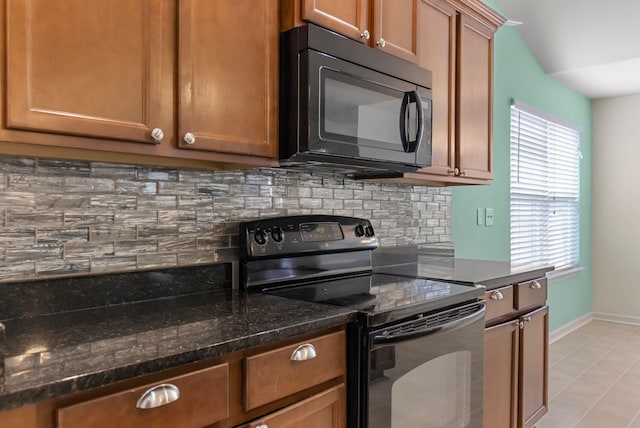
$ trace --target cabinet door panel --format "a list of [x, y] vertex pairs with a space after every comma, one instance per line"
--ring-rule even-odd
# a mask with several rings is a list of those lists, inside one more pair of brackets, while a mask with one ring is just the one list
[[520, 419], [520, 427], [530, 428], [547, 412], [548, 404], [548, 307], [545, 306], [520, 318], [524, 326], [521, 332], [520, 350], [521, 360], [519, 383], [520, 407], [519, 411]]
[[[417, 12], [417, 4], [418, 0], [374, 0], [373, 20], [374, 18], [372, 46], [377, 46], [384, 51], [412, 62], [417, 62], [418, 27]], [[379, 46], [380, 41], [384, 39], [384, 46]]]
[[[179, 146], [183, 148], [270, 157], [275, 158], [277, 150], [277, 62], [278, 48], [277, 1], [231, 0], [182, 0], [179, 7]], [[187, 144], [183, 138], [188, 133], [195, 134], [195, 144]]]
[[485, 329], [484, 398], [484, 426], [495, 428], [515, 428], [517, 421], [518, 382], [519, 326], [520, 321], [516, 320]]
[[258, 420], [246, 425], [247, 428], [257, 428], [265, 426], [288, 428], [342, 428], [346, 427], [346, 388], [344, 383], [333, 388], [292, 405]]
[[458, 132], [456, 137], [458, 146], [457, 161], [462, 175], [470, 178], [491, 179], [492, 113], [492, 37], [493, 31], [488, 27], [470, 17], [460, 14], [458, 21], [458, 70], [458, 85], [457, 92], [458, 96], [457, 111]]
[[438, 0], [420, 0], [418, 7], [418, 17], [421, 34], [418, 46], [419, 65], [431, 71], [433, 84], [432, 99], [432, 167], [420, 169], [420, 172], [442, 175], [451, 175], [455, 166], [455, 125], [454, 121], [455, 93], [456, 12], [452, 6], [445, 2]]
[[372, 31], [367, 28], [368, 24], [368, 0], [303, 0], [302, 15], [302, 19], [308, 21], [337, 32], [353, 39], [366, 42], [361, 36], [365, 30]]
[[174, 36], [170, 31], [171, 13], [168, 1], [94, 0], [27, 0], [7, 2], [7, 126], [11, 128], [156, 143], [150, 136], [152, 127], [161, 127], [167, 136], [173, 135], [171, 106], [172, 86], [172, 61], [167, 61], [173, 48]]

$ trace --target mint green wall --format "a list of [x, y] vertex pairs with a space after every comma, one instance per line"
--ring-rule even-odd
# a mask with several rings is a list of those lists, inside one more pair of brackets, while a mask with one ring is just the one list
[[[581, 149], [583, 157], [581, 165], [581, 209], [580, 264], [585, 270], [576, 275], [549, 283], [550, 331], [592, 311], [591, 272], [591, 101], [545, 74], [514, 27], [502, 27], [495, 35], [494, 53], [493, 168], [493, 184], [486, 186], [466, 186], [454, 188], [452, 192], [452, 236], [457, 257], [510, 261], [509, 216], [509, 137], [510, 103], [513, 98], [582, 126]], [[490, 227], [476, 225], [476, 209], [494, 207], [495, 225]], [[498, 11], [502, 12], [496, 0], [485, 0], [486, 4]]]

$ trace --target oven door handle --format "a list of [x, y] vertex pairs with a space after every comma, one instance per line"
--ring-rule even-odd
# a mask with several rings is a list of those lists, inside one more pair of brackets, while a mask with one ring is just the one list
[[486, 308], [486, 304], [481, 302], [478, 304], [479, 309], [473, 313], [465, 317], [441, 325], [428, 327], [416, 330], [406, 333], [387, 335], [375, 335], [373, 338], [373, 345], [395, 343], [406, 340], [427, 336], [432, 334], [450, 331], [467, 326], [481, 319], [485, 316]]

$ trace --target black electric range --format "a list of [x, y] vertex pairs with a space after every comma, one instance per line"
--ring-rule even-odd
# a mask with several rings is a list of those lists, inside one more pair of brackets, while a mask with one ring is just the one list
[[[318, 215], [272, 218], [240, 223], [240, 282], [247, 291], [272, 294], [288, 298], [352, 308], [357, 312], [358, 320], [348, 327], [348, 426], [356, 428], [388, 428], [392, 426], [409, 426], [407, 416], [411, 414], [414, 420], [433, 419], [428, 426], [482, 427], [482, 365], [484, 318], [483, 288], [407, 276], [373, 272], [372, 253], [378, 246], [377, 236], [369, 220], [349, 217]], [[405, 409], [398, 406], [412, 401], [402, 397], [426, 397], [434, 395], [433, 403], [425, 403]], [[440, 405], [444, 394], [453, 394], [448, 400], [454, 407]], [[405, 380], [413, 377], [425, 379], [412, 386]], [[436, 383], [432, 377], [443, 378], [443, 384]]]

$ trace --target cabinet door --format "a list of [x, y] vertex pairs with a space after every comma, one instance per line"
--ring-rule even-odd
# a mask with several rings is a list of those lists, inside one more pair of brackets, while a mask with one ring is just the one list
[[277, 20], [278, 4], [276, 0], [261, 1], [249, 0], [184, 0], [179, 2], [179, 109], [178, 116], [179, 128], [178, 143], [181, 148], [261, 156], [275, 158], [277, 154], [277, 135], [278, 25]]
[[271, 427], [290, 428], [342, 428], [346, 427], [346, 386], [342, 384], [300, 402], [294, 404], [251, 423], [247, 424], [244, 428], [257, 428], [267, 426]]
[[344, 35], [353, 39], [362, 41], [366, 43], [365, 32], [370, 33], [368, 26], [369, 13], [368, 6], [368, 0], [302, 0], [303, 5], [302, 10], [302, 19], [316, 24]]
[[523, 324], [520, 340], [520, 363], [519, 386], [520, 405], [519, 414], [519, 428], [530, 428], [547, 412], [548, 406], [548, 307], [546, 306], [520, 317], [520, 320]]
[[373, 38], [371, 44], [384, 51], [412, 62], [417, 62], [417, 51], [419, 28], [417, 9], [418, 0], [373, 0]]
[[489, 328], [485, 330], [484, 379], [484, 405], [483, 410], [484, 422], [483, 426], [494, 428], [517, 428], [518, 378], [519, 334], [519, 320], [515, 320]]
[[99, 137], [156, 144], [150, 133], [153, 128], [161, 128], [166, 136], [172, 136], [173, 61], [172, 57], [174, 36], [170, 30], [173, 12], [169, 1], [95, 0], [26, 0], [6, 2], [7, 77], [6, 112], [7, 127], [54, 133]]
[[452, 175], [455, 167], [455, 93], [456, 11], [449, 3], [439, 0], [419, 0], [418, 9], [418, 15], [420, 30], [420, 38], [418, 48], [419, 65], [431, 71], [433, 87], [432, 94], [432, 167], [420, 169], [420, 172], [442, 175]]
[[491, 179], [492, 147], [492, 69], [493, 59], [492, 40], [493, 30], [476, 20], [463, 14], [458, 14], [457, 85], [457, 98], [456, 118], [458, 126], [456, 138], [457, 142], [456, 163], [459, 167], [461, 176], [482, 179]]

